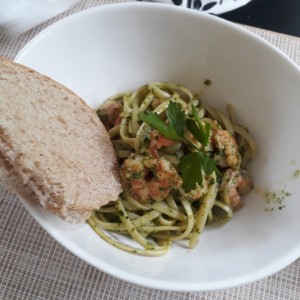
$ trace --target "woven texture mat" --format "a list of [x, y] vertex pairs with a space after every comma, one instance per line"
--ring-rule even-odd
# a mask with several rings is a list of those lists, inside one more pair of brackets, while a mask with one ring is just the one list
[[[110, 300], [114, 299], [181, 300], [206, 300], [210, 299], [225, 300], [241, 299], [270, 300], [300, 299], [300, 259], [281, 271], [263, 280], [237, 288], [215, 292], [195, 293], [189, 293], [167, 292], [144, 288], [127, 283], [114, 278], [98, 270], [82, 261], [66, 250], [52, 238], [35, 222], [15, 196], [0, 188], [0, 300], [35, 299], [101, 299]], [[90, 7], [125, 1], [106, 0], [100, 1], [82, 1], [78, 3], [68, 11], [23, 35], [15, 40], [7, 39], [0, 31], [0, 55], [13, 59], [23, 46], [40, 31], [52, 23], [66, 16]], [[298, 64], [300, 64], [300, 39], [255, 28], [246, 28], [270, 42], [284, 52]]]

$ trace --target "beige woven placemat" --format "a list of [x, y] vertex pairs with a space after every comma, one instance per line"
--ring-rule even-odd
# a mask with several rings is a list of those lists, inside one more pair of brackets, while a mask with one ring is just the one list
[[[114, 300], [118, 299], [173, 300], [241, 300], [300, 300], [300, 259], [278, 273], [263, 280], [237, 288], [215, 292], [195, 293], [185, 293], [165, 292], [136, 286], [116, 279], [90, 266], [67, 251], [54, 240], [35, 222], [15, 196], [0, 188], [0, 300], [34, 299], [97, 299]], [[126, 2], [122, 0], [106, 0], [100, 1], [92, 0], [90, 1], [82, 1], [67, 12], [36, 28], [15, 40], [8, 40], [0, 31], [0, 55], [13, 59], [18, 52], [31, 38], [48, 25], [65, 16], [90, 7], [116, 2]], [[298, 64], [300, 64], [300, 39], [254, 28], [246, 28], [265, 39], [283, 51]]]

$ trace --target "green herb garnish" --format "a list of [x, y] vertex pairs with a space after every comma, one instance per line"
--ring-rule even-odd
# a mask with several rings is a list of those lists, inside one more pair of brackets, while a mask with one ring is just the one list
[[206, 175], [210, 175], [214, 171], [216, 170], [216, 162], [212, 159], [207, 156], [204, 152], [198, 151], [200, 152], [195, 152], [184, 156], [180, 161], [178, 166], [180, 173], [181, 171], [181, 176], [183, 180], [183, 184], [182, 186], [186, 193], [194, 189], [197, 183], [201, 187], [203, 180], [202, 169]]
[[178, 135], [175, 129], [172, 125], [168, 124], [165, 123], [159, 116], [156, 112], [153, 112], [149, 110], [148, 110], [144, 113], [139, 114], [139, 119], [142, 121], [147, 123], [160, 132], [161, 134], [170, 139], [176, 140], [180, 140], [183, 138], [179, 136]]
[[[209, 139], [211, 129], [211, 125], [209, 123], [205, 122], [204, 128], [198, 114], [194, 105], [193, 104], [191, 105], [192, 109], [192, 113], [195, 120], [194, 122], [198, 125], [198, 127], [196, 131], [195, 129], [193, 133], [191, 130], [191, 132], [199, 142], [205, 146], [207, 146]], [[189, 127], [188, 129], [190, 130]]]
[[182, 109], [180, 104], [175, 102], [171, 101], [168, 106], [167, 111], [166, 109], [166, 114], [172, 128], [174, 128], [179, 138], [184, 139], [184, 129], [186, 120], [186, 116], [184, 111]]
[[167, 122], [163, 121], [158, 114], [152, 111], [148, 110], [144, 113], [139, 114], [139, 119], [142, 121], [147, 123], [155, 129], [159, 131], [162, 135], [170, 139], [182, 141], [189, 147], [193, 146], [193, 150], [194, 152], [186, 155], [181, 159], [178, 167], [183, 181], [183, 189], [187, 192], [195, 189], [197, 182], [201, 187], [203, 180], [202, 172], [209, 176], [214, 171], [219, 172], [216, 166], [216, 162], [204, 153], [203, 150], [190, 143], [184, 136], [185, 128], [187, 128], [196, 139], [200, 142], [202, 146], [207, 146], [208, 144], [211, 128], [210, 123], [204, 123], [204, 127], [195, 108], [192, 104], [192, 112], [193, 118], [187, 118], [184, 111], [182, 109], [181, 104], [171, 101], [168, 106], [167, 111], [166, 109]]
[[205, 85], [210, 86], [212, 83], [210, 79], [206, 79], [204, 82]]

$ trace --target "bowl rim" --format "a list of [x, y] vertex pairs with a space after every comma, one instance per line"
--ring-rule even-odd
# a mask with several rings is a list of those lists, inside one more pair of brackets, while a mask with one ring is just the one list
[[251, 31], [244, 25], [232, 22], [215, 15], [183, 7], [161, 3], [153, 2], [123, 2], [121, 3], [111, 3], [89, 8], [75, 13], [67, 16], [51, 24], [42, 30], [37, 34], [28, 42], [22, 47], [13, 60], [16, 62], [22, 61], [22, 56], [37, 42], [42, 38], [54, 30], [56, 30], [56, 28], [61, 26], [73, 19], [80, 18], [85, 18], [87, 15], [104, 11], [109, 11], [117, 9], [132, 9], [131, 8], [141, 9], [145, 7], [149, 8], [166, 10], [167, 11], [172, 11], [176, 13], [184, 13], [193, 16], [201, 15], [201, 18], [214, 20], [214, 22], [221, 24], [227, 27], [232, 29], [233, 31], [242, 33], [247, 36], [256, 41], [275, 52], [280, 56], [286, 59], [291, 64], [300, 72], [300, 66], [294, 61], [285, 53], [277, 47]]

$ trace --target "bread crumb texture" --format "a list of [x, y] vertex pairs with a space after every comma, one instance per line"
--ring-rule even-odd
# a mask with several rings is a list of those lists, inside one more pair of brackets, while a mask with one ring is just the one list
[[23, 66], [1, 58], [0, 63], [0, 150], [3, 156], [9, 162], [20, 177], [23, 184], [30, 186], [38, 197], [42, 206], [64, 218], [74, 222], [79, 222], [88, 218], [92, 210], [97, 209], [108, 202], [116, 199], [122, 190], [120, 182], [117, 160], [109, 136], [104, 127], [94, 112], [76, 95], [65, 87], [49, 78]]

